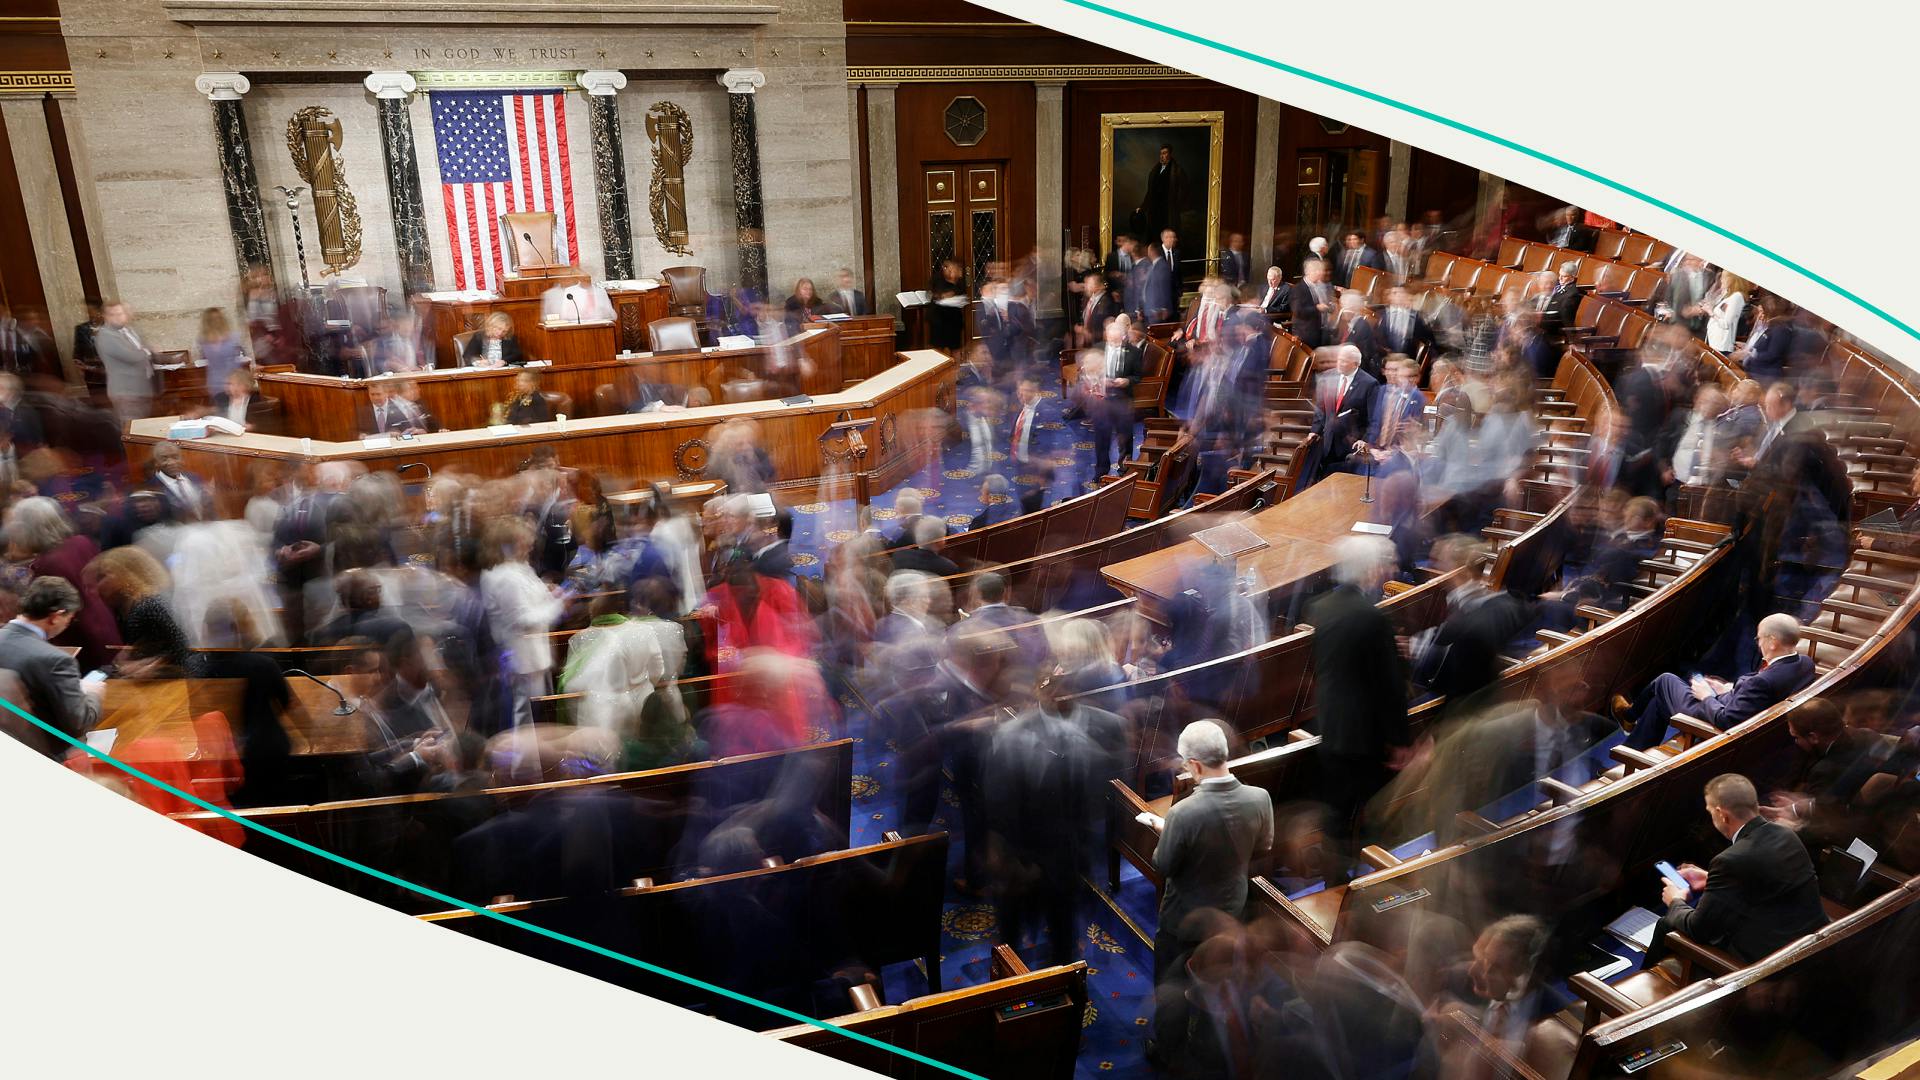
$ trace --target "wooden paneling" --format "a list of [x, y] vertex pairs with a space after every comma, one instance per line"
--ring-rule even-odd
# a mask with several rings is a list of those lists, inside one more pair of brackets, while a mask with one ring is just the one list
[[[524, 349], [536, 350], [545, 344], [545, 336], [540, 327], [541, 301], [538, 292], [531, 296], [507, 297], [482, 302], [429, 301], [425, 318], [434, 346], [436, 363], [451, 368], [460, 362], [453, 352], [452, 343], [454, 335], [480, 329], [490, 313], [500, 311], [509, 315]], [[653, 321], [668, 316], [668, 290], [664, 287], [643, 291], [620, 291], [610, 293], [616, 315], [615, 346], [620, 349], [636, 350], [648, 348], [645, 328]], [[530, 351], [528, 359], [548, 359], [545, 355]]]
[[[1318, 197], [1318, 220], [1322, 222], [1340, 216], [1341, 207], [1330, 207], [1327, 201], [1325, 151], [1376, 151], [1379, 168], [1375, 186], [1380, 195], [1378, 205], [1383, 206], [1391, 141], [1385, 137], [1296, 107], [1283, 105], [1280, 126], [1278, 173], [1279, 182], [1276, 186], [1274, 263], [1284, 268], [1290, 278], [1295, 276], [1306, 253], [1306, 244], [1317, 231], [1300, 235], [1297, 226], [1301, 196]], [[1299, 185], [1300, 173], [1299, 165], [1302, 155], [1321, 157], [1321, 184], [1317, 190]], [[1330, 247], [1338, 249], [1338, 238], [1329, 236]], [[1414, 204], [1410, 203], [1409, 212], [1415, 212]]]
[[1419, 220], [1428, 210], [1440, 210], [1448, 221], [1472, 214], [1476, 207], [1479, 185], [1479, 171], [1476, 167], [1459, 162], [1420, 148], [1412, 148], [1408, 193], [1407, 210], [1410, 220]]
[[[931, 272], [924, 255], [927, 248], [926, 199], [920, 183], [930, 163], [951, 163], [962, 174], [967, 163], [1000, 163], [1004, 168], [1002, 255], [1008, 259], [1026, 255], [1034, 245], [1036, 183], [1035, 92], [1031, 83], [978, 83], [902, 84], [896, 92], [897, 174], [899, 193], [901, 280], [897, 287], [881, 282], [878, 292], [926, 289]], [[948, 104], [961, 95], [977, 98], [986, 110], [987, 124], [984, 136], [975, 146], [956, 146], [944, 132], [944, 114]]]
[[969, 65], [1018, 66], [1142, 64], [1141, 58], [962, 2], [937, 6], [908, 0], [843, 0], [848, 67]]
[[[766, 401], [662, 412], [529, 425], [510, 435], [493, 435], [485, 429], [435, 433], [371, 450], [359, 442], [313, 441], [309, 452], [300, 438], [253, 434], [237, 437], [217, 436], [181, 444], [187, 468], [209, 479], [222, 499], [224, 515], [238, 516], [251, 486], [247, 472], [256, 461], [352, 461], [376, 471], [391, 471], [410, 463], [424, 463], [436, 472], [455, 469], [484, 477], [511, 475], [542, 445], [554, 449], [562, 466], [633, 479], [701, 478], [706, 452], [717, 427], [729, 420], [746, 419], [759, 423], [762, 445], [771, 456], [778, 486], [826, 499], [851, 495], [850, 481], [813, 486], [823, 473], [818, 438], [843, 414], [870, 419], [868, 468], [876, 475], [875, 490], [883, 490], [911, 470], [945, 433], [945, 426], [914, 423], [921, 410], [953, 408], [956, 362], [936, 353], [910, 353], [889, 370], [846, 391], [820, 397], [808, 404], [789, 407]], [[134, 421], [125, 439], [131, 467], [144, 471], [153, 445], [166, 440], [171, 417]]]
[[[1064, 221], [1079, 245], [1084, 235], [1087, 247], [1099, 246], [1101, 114], [1217, 110], [1225, 113], [1220, 226], [1222, 234], [1250, 229], [1254, 164], [1256, 95], [1198, 80], [1188, 81], [1070, 83], [1066, 89], [1065, 174], [1066, 203]], [[1207, 237], [1181, 237], [1183, 244], [1196, 253], [1205, 249]]]

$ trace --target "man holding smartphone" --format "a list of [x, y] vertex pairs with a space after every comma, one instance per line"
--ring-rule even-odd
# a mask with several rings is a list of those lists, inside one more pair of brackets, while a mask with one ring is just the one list
[[1698, 943], [1724, 949], [1746, 963], [1753, 963], [1827, 923], [1811, 858], [1793, 831], [1759, 816], [1757, 790], [1747, 777], [1729, 773], [1714, 778], [1705, 787], [1705, 806], [1715, 830], [1728, 839], [1730, 845], [1713, 859], [1707, 871], [1687, 863], [1676, 870], [1684, 884], [1668, 879], [1661, 895], [1668, 910], [1659, 923], [1647, 960], [1649, 966], [1661, 957], [1666, 932], [1679, 931]]

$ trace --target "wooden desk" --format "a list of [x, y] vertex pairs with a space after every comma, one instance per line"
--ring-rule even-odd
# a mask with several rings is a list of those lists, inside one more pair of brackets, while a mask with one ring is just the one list
[[[800, 383], [800, 391], [817, 396], [838, 392], [847, 385], [847, 336], [866, 331], [854, 364], [870, 378], [882, 373], [896, 355], [888, 351], [877, 363], [872, 358], [875, 343], [868, 327], [820, 324], [785, 342], [769, 346], [659, 354], [607, 355], [595, 362], [539, 367], [542, 390], [564, 393], [572, 399], [569, 419], [601, 415], [596, 392], [601, 385], [613, 386], [615, 401], [625, 401], [633, 384], [642, 381], [683, 387], [706, 386], [716, 402], [725, 401], [719, 383], [726, 373], [737, 369], [764, 376], [771, 356], [803, 357], [813, 369]], [[367, 388], [378, 381], [390, 387], [409, 380], [418, 387], [420, 404], [448, 430], [484, 428], [492, 405], [510, 399], [518, 368], [457, 368], [382, 376], [366, 380], [292, 372], [261, 375], [262, 395], [280, 399], [283, 431], [290, 436], [345, 442], [359, 438], [359, 410], [368, 405]]]
[[[845, 391], [816, 397], [811, 403], [787, 407], [773, 401], [724, 404], [685, 410], [590, 418], [524, 426], [507, 435], [483, 428], [440, 432], [369, 449], [362, 441], [312, 441], [312, 461], [355, 461], [372, 470], [391, 471], [410, 463], [424, 463], [436, 472], [453, 468], [487, 478], [512, 474], [539, 445], [552, 446], [563, 466], [593, 470], [614, 477], [686, 481], [706, 478], [706, 455], [716, 427], [732, 419], [756, 420], [775, 469], [777, 488], [824, 499], [851, 495], [851, 474], [837, 473], [833, 482], [814, 488], [823, 471], [818, 439], [843, 414], [870, 421], [868, 470], [874, 491], [886, 490], [905, 479], [927, 450], [936, 450], [947, 425], [914, 423], [919, 410], [953, 411], [957, 365], [937, 352], [903, 354], [892, 368]], [[226, 516], [240, 516], [249, 486], [247, 472], [256, 460], [297, 462], [304, 452], [300, 437], [253, 434], [213, 437], [181, 443], [185, 467], [210, 480]], [[144, 470], [154, 444], [165, 441], [174, 417], [134, 421], [125, 439], [134, 469]]]
[[[1336, 563], [1335, 544], [1350, 533], [1355, 522], [1369, 520], [1376, 506], [1359, 502], [1366, 483], [1362, 476], [1336, 473], [1276, 506], [1239, 520], [1270, 546], [1235, 560], [1237, 571], [1253, 566], [1267, 590], [1284, 589], [1330, 570]], [[1214, 555], [1197, 540], [1191, 540], [1103, 568], [1103, 573], [1112, 585], [1130, 595], [1164, 602], [1178, 592], [1182, 572], [1190, 565], [1211, 561]]]
[[[221, 712], [237, 729], [245, 680], [215, 678], [151, 680], [109, 679], [96, 729], [117, 729], [116, 748], [138, 738], [160, 736], [172, 738], [185, 748], [198, 745], [193, 719], [212, 710]], [[325, 755], [363, 752], [368, 749], [365, 712], [342, 717], [333, 715], [340, 699], [310, 681], [296, 676], [287, 680], [297, 706], [288, 710], [283, 718], [295, 755]]]
[[[451, 344], [454, 335], [480, 329], [489, 315], [497, 310], [508, 314], [525, 349], [544, 346], [540, 325], [542, 292], [556, 285], [586, 284], [586, 275], [573, 282], [564, 278], [507, 280], [502, 294], [489, 299], [473, 301], [433, 298], [435, 294], [427, 294], [426, 322], [439, 364], [451, 367], [459, 363]], [[669, 289], [664, 285], [648, 290], [625, 289], [608, 291], [615, 308], [616, 344], [620, 350], [642, 350], [648, 348], [647, 325], [668, 315]]]
[[532, 346], [531, 356], [547, 360], [553, 367], [570, 367], [587, 365], [602, 361], [620, 351], [618, 345], [616, 324], [609, 320], [575, 322], [542, 322], [535, 325], [533, 338], [523, 338], [523, 342]]

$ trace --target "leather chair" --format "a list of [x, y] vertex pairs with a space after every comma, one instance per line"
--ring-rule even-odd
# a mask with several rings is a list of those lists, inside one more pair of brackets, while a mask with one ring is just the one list
[[671, 317], [654, 321], [647, 326], [651, 351], [660, 352], [692, 351], [700, 348], [700, 334], [698, 320], [687, 317]]
[[559, 391], [542, 391], [542, 396], [548, 404], [550, 412], [555, 416], [565, 415], [571, 418], [573, 414], [572, 401], [570, 395]]
[[613, 384], [602, 383], [596, 386], [594, 392], [596, 415], [608, 416], [621, 414], [627, 411], [626, 403], [620, 399]]
[[700, 319], [704, 318], [709, 295], [706, 283], [706, 268], [695, 266], [677, 266], [663, 269], [660, 274], [670, 288], [668, 301], [670, 315]]
[[452, 345], [454, 360], [454, 367], [460, 367], [465, 366], [464, 355], [468, 342], [481, 331], [476, 330], [455, 334], [452, 338]]

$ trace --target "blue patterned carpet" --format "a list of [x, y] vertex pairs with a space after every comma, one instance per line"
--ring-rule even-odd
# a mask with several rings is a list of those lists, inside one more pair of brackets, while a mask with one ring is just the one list
[[[1077, 956], [1088, 963], [1089, 1006], [1083, 1020], [1083, 1042], [1076, 1069], [1079, 1080], [1105, 1075], [1140, 1075], [1146, 1072], [1144, 1045], [1152, 1010], [1153, 955], [1149, 944], [1158, 900], [1153, 888], [1128, 867], [1118, 904], [1139, 930], [1131, 928], [1090, 882], [1085, 883], [1076, 924], [1084, 929]], [[896, 758], [885, 742], [871, 737], [865, 715], [854, 708], [847, 713], [847, 733], [856, 740], [852, 840], [855, 845], [878, 843], [900, 814], [897, 789], [889, 782]], [[945, 904], [942, 932], [942, 977], [945, 990], [989, 982], [989, 956], [1000, 935], [993, 904], [953, 892]], [[916, 965], [902, 964], [883, 971], [886, 1000], [899, 1003], [927, 992], [923, 975]], [[958, 813], [951, 790], [943, 790], [941, 816], [935, 818], [935, 827], [952, 826], [950, 877], [960, 874], [963, 857], [957, 825], [945, 816]], [[1045, 931], [1014, 945], [1032, 968], [1046, 964]]]

